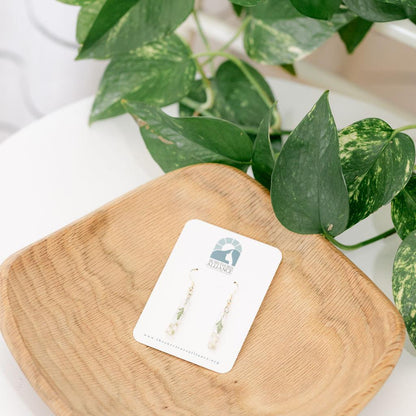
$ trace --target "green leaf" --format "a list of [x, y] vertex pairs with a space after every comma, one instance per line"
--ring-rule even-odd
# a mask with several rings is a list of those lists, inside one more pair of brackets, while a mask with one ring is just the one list
[[391, 202], [391, 214], [394, 225], [399, 236], [404, 239], [414, 230], [416, 230], [416, 174], [413, 174], [406, 186]]
[[271, 195], [272, 203], [276, 216], [283, 225], [290, 230], [302, 234], [327, 233], [335, 236], [345, 230], [348, 220], [348, 195], [341, 169], [337, 131], [328, 100], [328, 92], [325, 92], [311, 110], [292, 132], [284, 145], [275, 165], [272, 176]]
[[269, 131], [272, 114], [272, 108], [270, 108], [265, 117], [260, 124], [257, 136], [255, 140], [253, 148], [252, 165], [253, 172], [255, 179], [268, 189], [270, 189], [271, 181], [271, 177], [275, 162], [275, 158], [270, 139]]
[[339, 33], [341, 38], [345, 45], [348, 53], [352, 53], [361, 42], [364, 38], [370, 29], [373, 23], [358, 17], [346, 25], [339, 29]]
[[236, 15], [239, 17], [241, 16], [244, 10], [244, 7], [237, 4], [232, 3], [232, 7]]
[[169, 116], [158, 108], [144, 103], [124, 102], [126, 109], [134, 118], [140, 127], [141, 133], [148, 149], [152, 156], [162, 169], [166, 172], [186, 166], [206, 162], [227, 164], [245, 171], [251, 163], [252, 143], [250, 139], [241, 129], [226, 121], [214, 118], [196, 117], [174, 118]]
[[[241, 126], [251, 127], [256, 131], [265, 114], [269, 110], [269, 105], [267, 105], [239, 67], [230, 61], [225, 61], [218, 68], [214, 78], [211, 81], [211, 85], [214, 91], [215, 97], [214, 106], [208, 110], [214, 116], [225, 119]], [[259, 72], [249, 64], [245, 63], [247, 69], [269, 98], [271, 103], [275, 101], [274, 95], [267, 82]], [[205, 102], [206, 96], [201, 80], [194, 84], [189, 96], [193, 100], [201, 104]], [[182, 115], [192, 115], [194, 110], [181, 104], [180, 110]]]
[[396, 5], [397, 6], [402, 8], [404, 12], [409, 18], [416, 17], [416, 4], [415, 0], [378, 0], [383, 3]]
[[262, 4], [268, 1], [266, 0], [230, 0], [231, 2], [231, 3], [245, 7], [251, 7], [255, 6], [259, 4]]
[[178, 320], [183, 316], [184, 312], [184, 307], [180, 307], [177, 311], [177, 314], [176, 319]]
[[308, 55], [336, 32], [356, 16], [346, 10], [335, 14], [330, 21], [318, 20], [304, 16], [295, 9], [289, 0], [269, 0], [268, 3], [248, 9], [248, 12], [252, 17], [245, 30], [244, 43], [246, 51], [250, 58], [262, 63], [279, 65], [292, 63]]
[[363, 219], [390, 201], [405, 185], [411, 176], [415, 158], [415, 149], [412, 139], [405, 134], [399, 133], [392, 139], [393, 129], [384, 121], [374, 118], [369, 118], [357, 122], [339, 131], [340, 154], [343, 171], [349, 192], [350, 210], [349, 227]]
[[291, 0], [291, 2], [296, 9], [301, 13], [306, 16], [318, 19], [323, 19], [327, 20], [331, 18], [335, 12], [339, 9], [342, 0]]
[[395, 303], [403, 318], [411, 341], [416, 347], [416, 231], [412, 231], [401, 244], [395, 256], [393, 271], [393, 294]]
[[296, 76], [296, 69], [294, 65], [292, 64], [282, 64], [281, 66], [285, 71], [294, 76]]
[[95, 19], [84, 41], [81, 49], [79, 53], [80, 57], [111, 29], [115, 26], [124, 15], [141, 0], [106, 0]]
[[218, 334], [221, 333], [222, 329], [223, 331], [223, 325], [222, 320], [221, 320], [217, 322], [216, 325], [216, 331]]
[[407, 17], [405, 9], [400, 5], [393, 4], [384, 2], [380, 0], [344, 0], [345, 5], [352, 11], [364, 19], [373, 22], [380, 22], [393, 21], [403, 19]]
[[138, 101], [143, 101], [160, 106], [164, 106], [177, 101], [188, 93], [194, 79], [196, 69], [191, 50], [178, 36], [172, 35], [163, 40], [147, 45], [130, 54], [115, 58], [109, 64], [102, 78], [92, 109], [90, 120], [94, 121], [118, 115], [126, 112], [120, 102], [123, 98]]
[[122, 55], [133, 51], [142, 46], [161, 39], [175, 30], [185, 19], [193, 9], [194, 0], [96, 0], [93, 4], [87, 5], [87, 11], [81, 10], [80, 17], [81, 21], [78, 25], [78, 39], [82, 40], [83, 44], [78, 55], [78, 59], [92, 58], [99, 59], [106, 59], [116, 55]]
[[89, 3], [83, 6], [80, 10], [77, 21], [76, 34], [76, 38], [78, 43], [82, 44], [85, 40], [96, 18], [104, 4], [105, 4], [106, 0], [94, 0]]

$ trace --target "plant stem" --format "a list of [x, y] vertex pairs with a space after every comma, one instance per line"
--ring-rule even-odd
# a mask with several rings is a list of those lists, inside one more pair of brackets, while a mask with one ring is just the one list
[[403, 131], [412, 129], [416, 129], [416, 124], [412, 124], [410, 125], [406, 125], [402, 127], [398, 128], [393, 131], [390, 139], [393, 139], [397, 134], [398, 133]]
[[334, 237], [327, 233], [323, 235], [336, 246], [341, 249], [346, 250], [354, 250], [365, 246], [392, 235], [396, 232], [395, 228], [393, 228], [388, 230], [381, 234], [356, 244], [350, 245], [346, 245], [337, 241]]
[[[193, 9], [192, 13], [197, 27], [198, 32], [202, 40], [207, 51], [210, 52], [211, 48], [207, 37], [206, 36], [201, 24], [198, 14], [197, 10]], [[212, 74], [214, 74], [215, 70], [213, 64], [214, 63], [211, 63], [210, 68]]]
[[201, 74], [202, 82], [204, 86], [206, 94], [206, 99], [205, 103], [200, 104], [199, 108], [195, 110], [199, 113], [201, 113], [206, 110], [212, 107], [214, 103], [215, 96], [211, 83], [202, 67], [198, 61], [197, 59], [194, 59], [198, 72]]
[[[207, 57], [216, 56], [220, 56], [225, 58], [231, 61], [237, 66], [252, 85], [264, 102], [268, 107], [274, 106], [273, 102], [257, 81], [252, 75], [243, 62], [238, 58], [230, 53], [217, 50], [219, 51], [214, 51], [198, 53], [193, 55], [196, 60], [200, 57], [209, 56]], [[272, 127], [278, 129], [280, 128], [281, 122], [280, 115], [275, 107], [273, 113], [275, 122], [274, 122]]]
[[[230, 39], [217, 51], [221, 52], [226, 51], [238, 38], [244, 30], [248, 24], [251, 19], [251, 16], [250, 16], [245, 17], [245, 18], [240, 26], [236, 32], [231, 39]], [[204, 66], [212, 61], [215, 57], [216, 56], [210, 56], [209, 58], [204, 61], [201, 65]]]
[[201, 109], [201, 103], [195, 101], [187, 97], [183, 97], [180, 101], [180, 103], [194, 110], [200, 114], [201, 115], [211, 117], [215, 117], [215, 115], [206, 109], [199, 110]]
[[210, 52], [205, 52], [194, 54], [193, 57], [196, 58], [207, 56], [220, 56], [225, 58], [233, 62], [243, 73], [256, 90], [262, 99], [268, 106], [272, 106], [274, 104], [270, 98], [261, 87], [258, 83], [256, 79], [250, 73], [247, 68], [241, 60], [235, 56], [227, 52], [221, 51], [212, 51]]

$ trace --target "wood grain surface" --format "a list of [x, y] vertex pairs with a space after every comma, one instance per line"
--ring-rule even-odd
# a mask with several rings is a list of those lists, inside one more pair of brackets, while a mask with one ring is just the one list
[[[56, 415], [130, 416], [165, 415], [256, 415], [317, 416], [356, 415], [377, 391], [391, 372], [400, 355], [404, 339], [404, 328], [401, 317], [391, 303], [362, 272], [322, 237], [297, 235], [283, 228], [274, 216], [267, 191], [242, 172], [222, 165], [206, 164], [186, 168], [170, 173], [135, 190], [11, 257], [1, 268], [1, 329], [11, 351], [33, 386]], [[219, 374], [143, 345], [133, 339], [132, 332], [143, 307], [185, 223], [191, 218], [197, 218], [278, 247], [283, 252], [283, 260], [256, 318], [234, 367], [229, 373]]]

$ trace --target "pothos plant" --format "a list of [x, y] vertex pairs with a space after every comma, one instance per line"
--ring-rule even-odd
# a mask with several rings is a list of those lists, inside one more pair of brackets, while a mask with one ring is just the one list
[[[77, 59], [110, 59], [91, 110], [90, 122], [129, 112], [137, 122], [149, 152], [165, 172], [185, 166], [203, 162], [223, 163], [245, 171], [251, 166], [255, 179], [270, 190], [272, 206], [279, 221], [290, 230], [302, 234], [321, 234], [338, 247], [345, 250], [359, 248], [397, 232], [403, 240], [396, 254], [393, 270], [393, 293], [396, 304], [404, 318], [411, 341], [416, 345], [416, 184], [414, 142], [403, 131], [416, 127], [412, 125], [394, 128], [381, 119], [368, 118], [338, 130], [332, 115], [326, 91], [293, 131], [283, 131], [275, 97], [263, 76], [249, 64], [229, 52], [228, 48], [240, 35], [244, 35], [244, 44], [248, 57], [260, 63], [280, 65], [294, 74], [294, 62], [309, 54], [334, 34], [339, 34], [348, 51], [352, 52], [363, 39], [374, 22], [383, 22], [408, 18], [416, 23], [416, 0], [231, 0], [230, 4], [242, 22], [234, 37], [219, 49], [212, 50], [200, 24], [193, 0], [60, 0], [80, 7], [76, 33], [80, 47]], [[334, 238], [391, 201], [393, 228], [368, 240], [349, 246], [340, 243]], [[205, 52], [195, 53], [174, 31], [191, 13], [206, 48]], [[161, 107], [178, 102], [181, 117], [176, 118], [163, 113]], [[218, 67], [214, 63], [215, 57], [222, 57], [223, 61]]]

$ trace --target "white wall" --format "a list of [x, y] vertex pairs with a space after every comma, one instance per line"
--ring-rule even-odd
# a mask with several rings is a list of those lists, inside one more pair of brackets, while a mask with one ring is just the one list
[[26, 125], [40, 116], [95, 92], [105, 64], [104, 62], [84, 61], [74, 61], [77, 50], [75, 39], [75, 28], [78, 8], [61, 3], [55, 0], [0, 0], [0, 141], [16, 130]]

